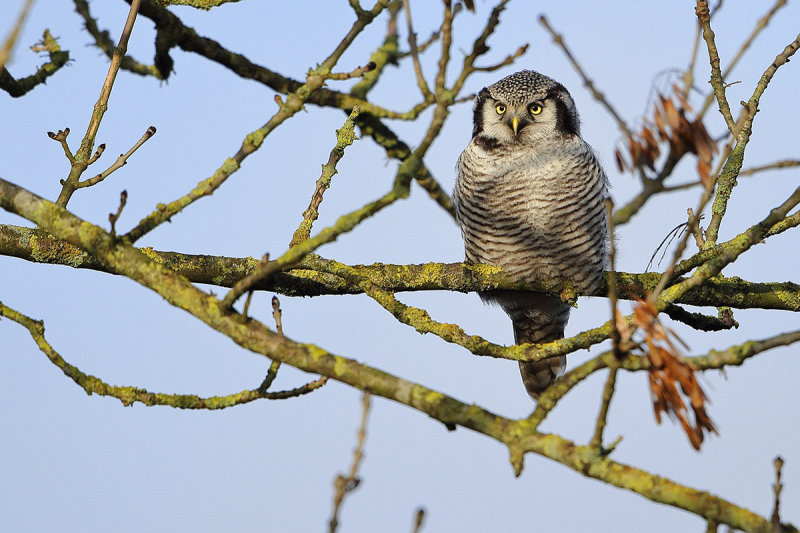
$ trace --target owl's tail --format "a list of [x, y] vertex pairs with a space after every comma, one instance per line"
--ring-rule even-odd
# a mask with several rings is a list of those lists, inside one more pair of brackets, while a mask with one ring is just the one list
[[[497, 291], [492, 293], [483, 295], [484, 299], [494, 301], [502, 307], [512, 320], [516, 344], [548, 342], [562, 338], [569, 317], [570, 307], [558, 298], [543, 294]], [[522, 379], [528, 393], [534, 399], [538, 399], [539, 395], [564, 371], [566, 364], [566, 356], [558, 356], [537, 361], [519, 363]]]
[[[570, 310], [569, 306], [562, 304], [563, 309], [543, 311], [539, 309], [528, 310], [525, 314], [512, 316], [515, 344], [549, 342], [563, 337]], [[519, 361], [519, 366], [523, 382], [529, 395], [534, 399], [538, 399], [539, 395], [560, 375], [564, 372], [566, 365], [566, 356], [562, 355], [532, 362]]]
[[[478, 293], [484, 301], [500, 305], [512, 320], [515, 344], [534, 343], [544, 343], [563, 338], [571, 307], [556, 297], [544, 294], [501, 290]], [[538, 399], [539, 395], [560, 375], [564, 372], [566, 364], [566, 356], [557, 356], [537, 361], [519, 363], [522, 379], [528, 393], [534, 399]]]

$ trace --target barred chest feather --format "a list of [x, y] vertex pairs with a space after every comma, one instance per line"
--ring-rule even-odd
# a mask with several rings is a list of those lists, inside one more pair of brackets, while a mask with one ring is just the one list
[[534, 151], [528, 148], [509, 146], [485, 146], [474, 138], [459, 158], [458, 173], [454, 195], [468, 261], [499, 266], [516, 279], [569, 280], [580, 290], [592, 290], [600, 281], [604, 264], [607, 235], [604, 206], [607, 189], [605, 174], [591, 150], [578, 136], [572, 142]]

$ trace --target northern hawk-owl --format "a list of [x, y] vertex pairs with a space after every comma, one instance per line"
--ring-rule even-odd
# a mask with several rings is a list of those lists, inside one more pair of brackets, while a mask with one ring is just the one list
[[[525, 70], [504, 78], [480, 91], [475, 100], [472, 139], [459, 157], [454, 198], [468, 262], [498, 266], [512, 279], [523, 281], [569, 282], [580, 292], [593, 291], [601, 282], [606, 253], [607, 231], [604, 202], [608, 192], [607, 178], [591, 147], [580, 136], [578, 113], [572, 98], [563, 85], [537, 72]], [[544, 343], [563, 337], [571, 306], [552, 295], [503, 290], [478, 293], [484, 301], [499, 304], [512, 320], [515, 343]], [[532, 362], [519, 362], [522, 378], [528, 393], [535, 399], [565, 368], [566, 356]]]

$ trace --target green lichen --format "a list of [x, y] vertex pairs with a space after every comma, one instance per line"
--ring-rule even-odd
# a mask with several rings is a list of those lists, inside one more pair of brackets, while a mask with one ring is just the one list
[[260, 129], [252, 132], [245, 137], [243, 143], [250, 146], [255, 149], [261, 146], [266, 136], [266, 134]]
[[334, 356], [334, 365], [333, 370], [334, 374], [338, 377], [342, 377], [347, 373], [348, 369], [348, 364], [347, 360], [343, 358], [338, 356]]

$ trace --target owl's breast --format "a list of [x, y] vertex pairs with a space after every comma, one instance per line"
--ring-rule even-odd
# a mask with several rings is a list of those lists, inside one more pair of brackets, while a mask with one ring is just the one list
[[491, 157], [480, 151], [471, 151], [467, 148], [459, 161], [457, 182], [454, 194], [468, 261], [499, 266], [508, 274], [519, 279], [569, 280], [582, 289], [591, 289], [599, 282], [603, 269], [607, 233], [603, 201], [606, 194], [605, 175], [590, 151], [588, 158], [549, 154], [512, 154], [508, 157]]

